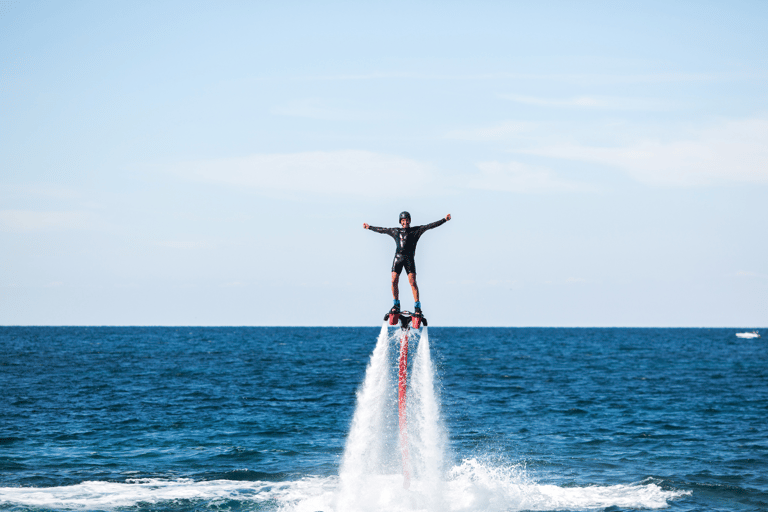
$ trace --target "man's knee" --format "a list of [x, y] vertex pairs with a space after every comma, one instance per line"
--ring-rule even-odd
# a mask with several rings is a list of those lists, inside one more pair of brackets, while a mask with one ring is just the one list
[[414, 273], [409, 273], [408, 276], [409, 283], [412, 285], [415, 285], [416, 283], [416, 274]]

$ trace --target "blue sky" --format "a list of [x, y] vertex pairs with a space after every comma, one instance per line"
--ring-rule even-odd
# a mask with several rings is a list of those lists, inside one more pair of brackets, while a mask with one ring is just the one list
[[[362, 223], [393, 227], [401, 210], [410, 210], [415, 224], [429, 223], [451, 213], [454, 220], [422, 237], [416, 259], [423, 306], [433, 325], [544, 326], [766, 326], [768, 288], [768, 213], [768, 2], [37, 2], [0, 2], [0, 325], [377, 325], [390, 304], [389, 271], [395, 245], [389, 237], [362, 230]], [[413, 300], [402, 277], [403, 306], [410, 309]]]

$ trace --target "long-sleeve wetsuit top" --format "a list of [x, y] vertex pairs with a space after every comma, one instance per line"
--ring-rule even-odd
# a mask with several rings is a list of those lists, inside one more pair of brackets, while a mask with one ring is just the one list
[[443, 218], [435, 222], [426, 225], [414, 226], [407, 228], [385, 228], [369, 226], [369, 229], [378, 233], [387, 234], [393, 238], [397, 245], [396, 256], [408, 258], [413, 258], [418, 240], [426, 230], [435, 228], [445, 223], [446, 219]]

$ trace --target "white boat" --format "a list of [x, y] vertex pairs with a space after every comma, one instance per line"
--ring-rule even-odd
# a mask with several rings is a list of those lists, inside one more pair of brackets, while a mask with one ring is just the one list
[[761, 337], [758, 331], [751, 331], [753, 332], [748, 332], [736, 333], [736, 336], [740, 338], [750, 338], [748, 339], [755, 338], [759, 338]]

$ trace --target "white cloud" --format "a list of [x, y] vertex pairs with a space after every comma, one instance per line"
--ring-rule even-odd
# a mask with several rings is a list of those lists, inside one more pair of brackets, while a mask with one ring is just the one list
[[220, 284], [219, 286], [223, 288], [242, 288], [247, 286], [247, 284], [241, 281], [231, 281], [233, 282], [228, 282]]
[[581, 96], [569, 98], [547, 98], [510, 94], [502, 94], [501, 98], [523, 104], [547, 107], [590, 108], [620, 110], [642, 110], [659, 109], [662, 105], [659, 101], [640, 98], [613, 97], [607, 96]]
[[32, 184], [32, 185], [20, 187], [19, 193], [25, 193], [25, 194], [61, 200], [77, 200], [83, 198], [83, 193], [79, 190], [61, 186], [41, 185]]
[[186, 250], [195, 249], [205, 249], [210, 248], [214, 245], [212, 243], [205, 241], [177, 240], [165, 240], [163, 241], [156, 242], [157, 246], [169, 248], [174, 249]]
[[491, 73], [467, 74], [462, 73], [456, 74], [417, 73], [411, 72], [328, 75], [298, 76], [295, 80], [320, 81], [404, 80], [409, 81], [496, 81], [500, 80], [517, 82], [524, 81], [530, 81], [561, 82], [582, 85], [622, 85], [629, 84], [699, 82], [728, 81], [738, 80], [761, 79], [765, 78], [765, 73], [750, 71], [749, 72], [720, 74], [708, 73], [658, 73], [634, 74], [578, 73], [511, 73], [507, 72]]
[[491, 161], [476, 163], [476, 170], [448, 177], [439, 175], [430, 165], [410, 159], [364, 151], [350, 150], [329, 152], [309, 152], [290, 154], [258, 154], [245, 157], [182, 163], [173, 167], [172, 172], [187, 179], [251, 189], [259, 193], [316, 194], [340, 196], [378, 197], [392, 195], [392, 184], [407, 182], [411, 186], [397, 188], [397, 195], [423, 195], [426, 190], [435, 193], [453, 192], [470, 189], [503, 191], [521, 193], [562, 192], [581, 192], [592, 189], [584, 184], [561, 179], [548, 168], [534, 166], [518, 162], [504, 162]]
[[306, 99], [294, 100], [284, 105], [278, 106], [272, 109], [272, 113], [280, 115], [322, 120], [339, 121], [349, 121], [367, 119], [374, 117], [380, 118], [382, 116], [335, 106], [324, 100], [311, 99]]
[[739, 271], [734, 274], [735, 277], [744, 278], [759, 278], [761, 279], [768, 278], [768, 276], [766, 275], [755, 272], [749, 271]]
[[258, 154], [242, 157], [182, 163], [173, 167], [172, 172], [189, 179], [200, 181], [247, 188], [266, 193], [277, 192], [320, 194], [339, 196], [350, 195], [372, 197], [393, 194], [393, 183], [403, 183], [406, 179], [410, 187], [397, 187], [397, 194], [421, 194], [426, 186], [438, 185], [438, 181], [429, 165], [405, 158], [359, 150], [344, 150], [325, 152], [307, 152], [288, 154]]
[[524, 193], [549, 192], [571, 192], [588, 190], [586, 186], [580, 184], [563, 180], [557, 177], [547, 168], [528, 165], [520, 162], [511, 162], [503, 163], [492, 161], [478, 163], [477, 166], [480, 172], [466, 177], [466, 184], [468, 188]]
[[453, 130], [445, 136], [450, 139], [454, 139], [474, 141], [487, 141], [504, 140], [530, 132], [537, 128], [538, 124], [524, 121], [508, 121], [492, 126], [461, 130]]
[[0, 231], [9, 232], [24, 232], [50, 230], [74, 230], [93, 229], [99, 223], [90, 212], [70, 211], [58, 211], [46, 212], [26, 210], [1, 210], [0, 215]]
[[719, 126], [700, 131], [696, 138], [667, 142], [647, 140], [625, 147], [596, 147], [573, 145], [552, 146], [537, 149], [521, 150], [522, 153], [573, 160], [592, 162], [621, 168], [638, 181], [652, 185], [673, 186], [711, 185], [728, 182], [768, 183], [768, 119], [751, 119], [725, 122]]

